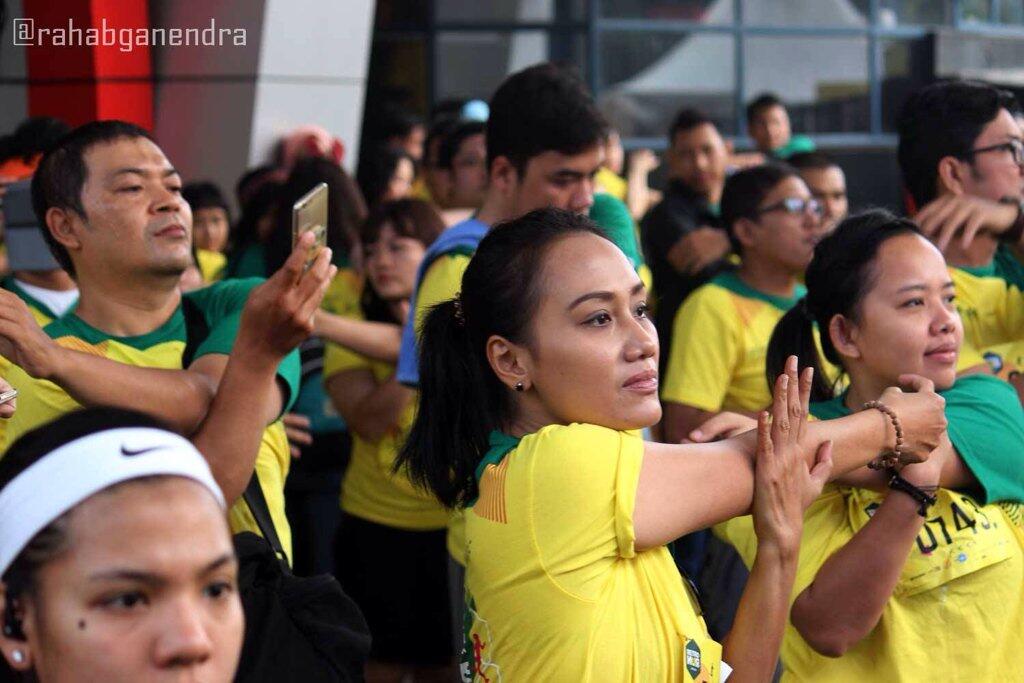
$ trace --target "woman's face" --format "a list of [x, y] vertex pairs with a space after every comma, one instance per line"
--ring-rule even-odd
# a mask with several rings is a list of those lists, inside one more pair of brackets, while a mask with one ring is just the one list
[[238, 662], [244, 629], [243, 616], [237, 589], [237, 565], [223, 511], [203, 486], [179, 477], [164, 477], [152, 480], [132, 482], [89, 498], [70, 513], [67, 549], [40, 569], [35, 597], [25, 599], [22, 624], [27, 643], [4, 640], [4, 652], [11, 663], [12, 643], [28, 654], [26, 664], [33, 668], [42, 683], [73, 681], [135, 682], [190, 681], [225, 683], [232, 680]]
[[581, 234], [563, 238], [548, 248], [541, 277], [541, 300], [531, 328], [531, 343], [524, 351], [529, 390], [522, 399], [538, 402], [543, 421], [566, 424], [575, 422], [596, 424], [615, 429], [637, 429], [655, 424], [661, 417], [658, 389], [658, 338], [647, 312], [646, 291], [623, 253], [612, 242], [592, 234]]
[[[897, 385], [899, 375], [908, 373], [919, 374], [933, 381], [937, 389], [949, 388], [955, 382], [957, 359], [963, 336], [963, 327], [954, 303], [954, 288], [943, 257], [933, 245], [920, 236], [907, 234], [889, 239], [880, 248], [873, 267], [875, 281], [862, 301], [857, 322], [848, 321], [848, 349], [843, 362], [855, 383], [859, 375], [877, 386]], [[835, 319], [830, 330], [831, 338], [841, 352], [842, 336], [837, 336]]]
[[413, 164], [407, 157], [402, 157], [398, 162], [394, 172], [390, 178], [382, 201], [391, 201], [406, 198], [410, 195], [415, 172]]
[[426, 249], [420, 241], [414, 238], [398, 235], [389, 223], [385, 223], [381, 229], [377, 241], [364, 246], [365, 265], [370, 282], [377, 294], [386, 301], [396, 301], [410, 298], [414, 287], [417, 270], [424, 257]]
[[229, 225], [227, 213], [222, 207], [207, 207], [193, 211], [194, 240], [197, 248], [218, 252], [222, 252], [226, 249], [229, 230]]

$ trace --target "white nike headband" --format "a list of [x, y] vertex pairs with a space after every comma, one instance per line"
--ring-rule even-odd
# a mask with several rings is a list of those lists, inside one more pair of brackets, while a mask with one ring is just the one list
[[60, 516], [91, 496], [115, 484], [144, 477], [165, 475], [189, 478], [205, 486], [222, 508], [226, 507], [222, 491], [216, 483], [204, 458], [189, 441], [178, 435], [160, 429], [134, 427], [112, 429], [93, 433], [65, 444], [47, 454], [20, 473], [0, 493], [0, 576], [5, 572], [35, 535]]

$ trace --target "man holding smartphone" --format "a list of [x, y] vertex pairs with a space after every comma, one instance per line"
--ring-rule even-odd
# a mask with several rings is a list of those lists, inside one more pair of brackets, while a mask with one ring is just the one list
[[[79, 406], [108, 405], [144, 410], [191, 437], [209, 459], [214, 475], [229, 501], [238, 502], [255, 468], [283, 545], [290, 554], [290, 532], [284, 512], [283, 487], [290, 456], [280, 417], [295, 396], [300, 366], [294, 347], [312, 325], [312, 315], [332, 274], [327, 249], [304, 275], [304, 255], [311, 245], [306, 237], [284, 267], [261, 287], [258, 279], [225, 281], [182, 296], [177, 283], [191, 259], [191, 210], [182, 198], [179, 175], [146, 131], [125, 122], [101, 121], [80, 126], [43, 157], [33, 181], [33, 204], [54, 257], [76, 280], [81, 294], [77, 309], [41, 330], [17, 298], [0, 292], [0, 352], [16, 363], [7, 378], [20, 391], [18, 409], [8, 424], [8, 440]], [[233, 531], [257, 529], [243, 502], [232, 506], [230, 520]], [[220, 397], [217, 388], [230, 389], [231, 402]]]

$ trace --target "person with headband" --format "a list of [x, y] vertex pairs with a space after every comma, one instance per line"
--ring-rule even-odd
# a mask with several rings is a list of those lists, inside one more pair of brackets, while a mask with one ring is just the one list
[[[837, 474], [864, 466], [897, 443], [898, 432], [874, 410], [821, 425], [804, 424], [811, 372], [797, 377], [795, 357], [774, 385], [771, 428], [764, 412], [758, 433], [709, 445], [644, 443], [638, 431], [659, 421], [657, 336], [647, 315], [646, 290], [626, 257], [589, 219], [564, 210], [540, 209], [491, 229], [462, 276], [460, 295], [433, 307], [424, 321], [419, 362], [421, 402], [398, 463], [449, 507], [464, 506], [466, 522], [466, 617], [462, 680], [583, 681], [720, 681], [730, 664], [736, 681], [767, 681], [774, 670], [785, 621], [805, 504], [818, 495], [833, 465]], [[752, 510], [758, 524], [758, 556], [734, 627], [722, 647], [709, 637], [694, 596], [686, 587], [665, 545], [682, 535]], [[936, 446], [944, 428], [940, 398], [931, 392], [905, 393], [892, 388], [881, 399], [902, 421], [902, 456], [920, 461]]]
[[[1024, 414], [1012, 386], [983, 373], [957, 377], [956, 369], [964, 332], [956, 307], [956, 288], [941, 253], [908, 221], [880, 209], [849, 218], [819, 244], [806, 274], [807, 298], [780, 321], [769, 344], [767, 378], [795, 352], [808, 367], [821, 367], [811, 330], [821, 329], [821, 347], [827, 360], [842, 367], [849, 380], [847, 391], [834, 398], [828, 386], [815, 385], [809, 410], [825, 427], [872, 402], [886, 386], [916, 377], [917, 387], [935, 388], [944, 399], [949, 434], [927, 462], [879, 472], [862, 468], [829, 487], [806, 511], [789, 626], [782, 645], [783, 681], [833, 681], [1024, 680], [1024, 539], [1022, 506], [1024, 481], [1019, 459], [1024, 450]], [[748, 564], [754, 561], [756, 534], [748, 518], [732, 520], [717, 530], [739, 550]], [[722, 424], [701, 427], [709, 435], [722, 431]]]
[[91, 408], [67, 414], [18, 438], [0, 464], [0, 611], [3, 615], [0, 648], [9, 667], [37, 683], [102, 681], [108, 683], [189, 679], [223, 683], [233, 680], [243, 641], [244, 618], [237, 588], [238, 567], [227, 524], [225, 499], [202, 455], [187, 441], [144, 414], [114, 408]]

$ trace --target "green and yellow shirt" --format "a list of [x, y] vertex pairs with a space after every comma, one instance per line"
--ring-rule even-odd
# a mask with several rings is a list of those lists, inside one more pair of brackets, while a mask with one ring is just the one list
[[[72, 312], [45, 327], [44, 331], [61, 346], [134, 366], [167, 369], [181, 369], [183, 353], [187, 342], [185, 318], [180, 305], [169, 320], [153, 331], [144, 335], [129, 337], [111, 336], [91, 326]], [[203, 315], [210, 332], [196, 347], [195, 358], [210, 354], [229, 354], [236, 335], [242, 310], [249, 293], [261, 280], [254, 279], [225, 281], [185, 294]], [[32, 378], [19, 367], [13, 365], [6, 378], [19, 391], [17, 412], [7, 422], [7, 443], [11, 443], [22, 434], [81, 406], [60, 387], [51, 382]], [[278, 534], [286, 552], [291, 556], [291, 533], [284, 509], [283, 487], [290, 463], [289, 447], [282, 423], [278, 420], [265, 429], [256, 464], [256, 470]], [[289, 388], [285, 403], [287, 409], [297, 393], [299, 370], [298, 352], [291, 352], [278, 368], [278, 376]], [[247, 531], [260, 532], [245, 503], [240, 499], [230, 509], [229, 520], [232, 532]]]
[[[791, 624], [787, 624], [782, 650], [783, 681], [824, 681], [846, 683], [869, 681], [1024, 680], [1024, 660], [1019, 656], [1024, 644], [1024, 536], [1020, 501], [1024, 500], [1024, 468], [1020, 467], [1024, 446], [1024, 415], [1013, 387], [987, 374], [961, 377], [950, 390], [943, 392], [950, 440], [980, 483], [980, 490], [971, 494], [940, 488], [937, 501], [911, 549], [902, 573], [876, 627], [838, 659], [817, 654]], [[867, 522], [884, 499], [883, 493], [831, 484], [806, 512], [796, 580], [791, 601], [809, 586], [829, 556], [848, 543]], [[757, 542], [749, 515], [716, 526], [715, 532], [736, 547], [748, 567], [753, 563]], [[841, 396], [831, 401], [811, 404], [811, 414], [820, 419], [835, 419], [849, 414]]]

